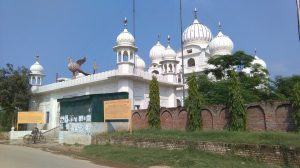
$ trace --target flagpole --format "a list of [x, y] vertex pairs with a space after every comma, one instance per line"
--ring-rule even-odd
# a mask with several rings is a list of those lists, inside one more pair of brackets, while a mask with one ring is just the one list
[[135, 0], [133, 0], [133, 35], [135, 39]]
[[300, 40], [300, 0], [296, 0], [297, 12], [297, 16], [298, 26], [298, 30], [299, 42]]
[[183, 94], [182, 92], [183, 97], [182, 102], [182, 106], [184, 106], [185, 98], [185, 85], [184, 70], [184, 66], [183, 51], [183, 42], [182, 37], [183, 39], [182, 35], [183, 33], [182, 18], [182, 0], [180, 0], [180, 29], [181, 33], [180, 37], [181, 41], [180, 39], [181, 43], [181, 56], [182, 60], [180, 61], [182, 61], [181, 65], [182, 69], [182, 78], [183, 88], [182, 86]]

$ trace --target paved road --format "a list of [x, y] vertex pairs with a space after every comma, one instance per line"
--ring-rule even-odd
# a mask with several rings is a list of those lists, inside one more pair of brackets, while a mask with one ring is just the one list
[[91, 163], [91, 162], [83, 160], [78, 160], [65, 156], [61, 155], [57, 155], [37, 149], [26, 147], [10, 145], [1, 145], [0, 143], [0, 168], [108, 168], [110, 167], [96, 165]]

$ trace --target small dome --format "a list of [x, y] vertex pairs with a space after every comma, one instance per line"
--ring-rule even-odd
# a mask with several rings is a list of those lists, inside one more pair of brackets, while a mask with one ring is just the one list
[[133, 36], [129, 31], [128, 33], [127, 26], [127, 20], [125, 17], [124, 22], [124, 27], [125, 27], [123, 31], [123, 32], [120, 33], [117, 38], [116, 42], [117, 46], [123, 46], [121, 45], [130, 46], [134, 46], [135, 44], [135, 40]]
[[144, 71], [144, 70], [146, 66], [146, 65], [143, 59], [137, 55], [135, 55], [136, 59], [136, 65], [135, 65], [137, 69]]
[[123, 32], [118, 35], [116, 42], [117, 45], [119, 46], [123, 45], [128, 46], [134, 46], [135, 44], [135, 40], [132, 34], [125, 28]]
[[30, 70], [31, 74], [38, 75], [43, 75], [44, 69], [40, 64], [38, 61], [38, 56], [37, 59], [35, 63], [30, 67]]
[[153, 62], [157, 62], [161, 61], [162, 58], [164, 54], [165, 48], [158, 40], [157, 42], [151, 49], [149, 54], [153, 64]]
[[170, 36], [168, 36], [168, 45], [166, 49], [164, 51], [163, 60], [176, 60], [176, 53], [170, 46]]
[[229, 37], [225, 35], [220, 31], [216, 37], [210, 42], [209, 46], [209, 50], [212, 56], [217, 55], [231, 55], [232, 51], [233, 51], [234, 45], [232, 41]]
[[267, 69], [267, 66], [264, 60], [263, 60], [257, 56], [253, 57], [255, 58], [252, 62], [252, 64], [257, 64], [261, 65], [264, 69]]
[[197, 10], [195, 8], [195, 18], [193, 24], [189, 26], [189, 27], [185, 29], [182, 36], [184, 45], [188, 45], [190, 43], [207, 44], [212, 40], [212, 34], [209, 28], [206, 26], [200, 23], [197, 19], [197, 13], [196, 15]]
[[176, 53], [170, 46], [169, 44], [168, 46], [165, 50], [163, 58], [163, 60], [175, 60], [176, 58]]

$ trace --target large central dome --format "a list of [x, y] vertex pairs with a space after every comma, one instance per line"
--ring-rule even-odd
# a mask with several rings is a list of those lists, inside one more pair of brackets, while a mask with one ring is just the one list
[[196, 8], [195, 10], [195, 19], [192, 25], [191, 24], [188, 28], [187, 27], [183, 33], [182, 38], [184, 45], [195, 44], [208, 44], [212, 39], [212, 34], [209, 28], [206, 26], [200, 23], [197, 19]]

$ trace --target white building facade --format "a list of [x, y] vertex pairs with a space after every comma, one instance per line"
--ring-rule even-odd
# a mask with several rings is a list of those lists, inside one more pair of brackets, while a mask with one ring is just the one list
[[[231, 55], [234, 47], [232, 40], [221, 32], [221, 27], [217, 36], [214, 38], [209, 28], [201, 23], [197, 18], [197, 14], [195, 9], [195, 17], [193, 23], [183, 31], [183, 54], [184, 74], [182, 75], [182, 62], [181, 50], [176, 53], [171, 46], [171, 38], [168, 36], [168, 43], [166, 47], [160, 43], [159, 38], [156, 44], [152, 47], [149, 53], [151, 63], [146, 70], [146, 65], [141, 56], [137, 55], [138, 48], [135, 44], [135, 40], [133, 36], [127, 29], [127, 20], [125, 19], [124, 31], [119, 34], [116, 40], [116, 45], [112, 48], [115, 53], [117, 67], [113, 70], [84, 76], [80, 75], [73, 79], [65, 80], [47, 85], [43, 85], [44, 71], [38, 60], [30, 67], [31, 75], [30, 81], [32, 85], [32, 90], [33, 96], [30, 102], [30, 110], [37, 110], [45, 113], [45, 120], [47, 123], [47, 129], [54, 128], [59, 125], [60, 104], [57, 100], [59, 99], [94, 94], [122, 92], [128, 92], [129, 97], [132, 101], [132, 109], [147, 109], [149, 100], [149, 84], [154, 74], [157, 78], [159, 83], [161, 107], [175, 107], [181, 104], [182, 100], [182, 91], [183, 81], [181, 76], [185, 77], [193, 72], [202, 72], [211, 65], [206, 63], [210, 58], [220, 55]], [[263, 60], [259, 59], [259, 61], [264, 63]]]

